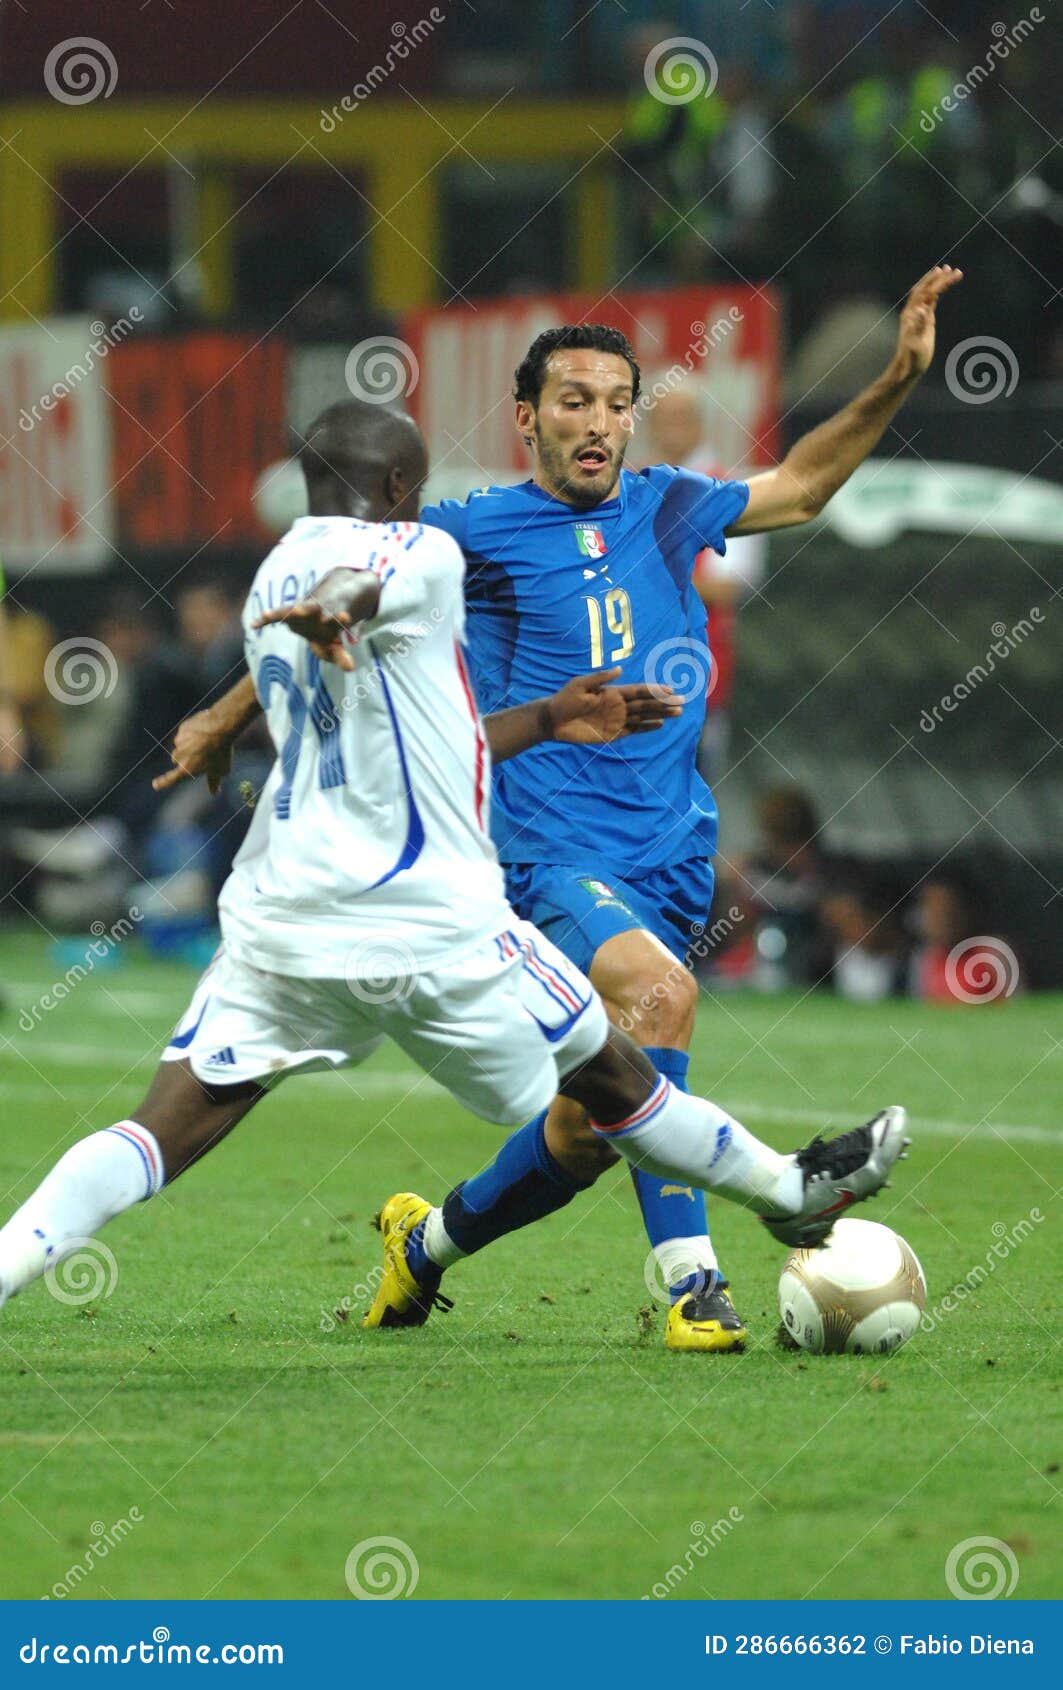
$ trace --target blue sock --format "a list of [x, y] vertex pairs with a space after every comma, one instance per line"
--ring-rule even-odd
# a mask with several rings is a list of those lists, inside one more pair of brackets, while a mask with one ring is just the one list
[[[631, 1173], [649, 1241], [655, 1247], [669, 1240], [689, 1238], [704, 1239], [708, 1233], [705, 1195], [699, 1188], [680, 1185], [673, 1181], [666, 1181], [632, 1166]], [[679, 1090], [688, 1091], [689, 1053], [670, 1047], [645, 1047], [645, 1054]], [[695, 1271], [668, 1282], [672, 1302], [705, 1284], [705, 1271]]]
[[[583, 1188], [555, 1161], [545, 1142], [545, 1111], [507, 1138], [494, 1161], [471, 1179], [457, 1186], [445, 1199], [442, 1208], [444, 1228], [459, 1249], [468, 1256], [498, 1238], [564, 1207]], [[418, 1274], [412, 1256], [408, 1256], [413, 1273]]]

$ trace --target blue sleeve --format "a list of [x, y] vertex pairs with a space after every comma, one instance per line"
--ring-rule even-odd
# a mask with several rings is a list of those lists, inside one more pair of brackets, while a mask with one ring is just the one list
[[464, 551], [468, 551], [467, 539], [469, 511], [468, 502], [454, 499], [444, 499], [439, 504], [425, 506], [420, 510], [419, 520], [423, 525], [441, 529], [450, 535]]
[[720, 480], [691, 471], [677, 470], [677, 479], [686, 484], [683, 488], [684, 498], [688, 519], [696, 529], [703, 544], [723, 556], [726, 550], [724, 531], [740, 517], [749, 500], [748, 483], [736, 480]]

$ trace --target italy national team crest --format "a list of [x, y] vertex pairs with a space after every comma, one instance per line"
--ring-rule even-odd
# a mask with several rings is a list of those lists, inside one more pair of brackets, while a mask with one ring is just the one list
[[590, 523], [575, 524], [575, 532], [579, 549], [582, 555], [592, 558], [598, 558], [604, 556], [607, 549], [602, 531]]

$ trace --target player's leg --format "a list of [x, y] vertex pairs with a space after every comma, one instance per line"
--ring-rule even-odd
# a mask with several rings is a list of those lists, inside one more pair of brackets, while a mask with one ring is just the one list
[[365, 1010], [343, 984], [287, 979], [243, 966], [222, 951], [203, 975], [163, 1057], [147, 1096], [133, 1115], [73, 1145], [0, 1232], [0, 1302], [20, 1290], [129, 1206], [154, 1194], [218, 1143], [276, 1081], [291, 1072], [357, 1062], [381, 1041]]
[[[655, 1280], [667, 1288], [670, 1304], [665, 1333], [667, 1347], [687, 1351], [723, 1352], [743, 1348], [748, 1333], [732, 1302], [709, 1234], [705, 1194], [697, 1187], [661, 1177], [633, 1164], [630, 1170], [656, 1266]], [[688, 1091], [689, 1049], [699, 993], [692, 974], [655, 933], [642, 928], [616, 934], [598, 947], [589, 976], [602, 997], [611, 1020], [641, 1046], [656, 1069], [680, 1091]], [[561, 1135], [571, 1133], [571, 1123], [557, 1113], [573, 1105], [559, 1099], [546, 1137], [553, 1154], [561, 1159]], [[659, 899], [654, 927], [673, 937], [665, 917], [666, 901]], [[706, 897], [711, 896], [711, 870], [706, 875]], [[595, 1134], [586, 1120], [582, 1134]], [[685, 951], [689, 928], [679, 942]]]
[[[510, 874], [511, 888], [531, 920], [595, 984], [610, 1017], [644, 1047], [656, 1069], [683, 1091], [687, 1085], [688, 1054], [697, 1000], [697, 985], [680, 958], [712, 901], [711, 865], [702, 862], [629, 883], [571, 869], [539, 865]], [[548, 1113], [531, 1120], [507, 1141], [493, 1161], [449, 1195], [446, 1206], [448, 1233], [465, 1255], [564, 1206], [616, 1159], [577, 1103], [558, 1097]], [[748, 1334], [731, 1303], [709, 1234], [703, 1191], [633, 1166], [631, 1172], [660, 1282], [669, 1288], [671, 1303], [665, 1336], [670, 1348], [724, 1351], [741, 1345]], [[432, 1271], [417, 1231], [408, 1245], [411, 1262], [427, 1279]]]
[[[616, 1158], [607, 1137], [593, 1128], [581, 1097], [558, 1097], [508, 1139], [494, 1160], [471, 1179], [456, 1186], [437, 1209], [413, 1193], [396, 1194], [381, 1211], [386, 1271], [367, 1324], [416, 1324], [426, 1318], [445, 1269], [498, 1239], [565, 1206]], [[622, 901], [616, 884], [552, 871], [548, 894], [537, 894], [548, 915], [566, 909], [571, 919], [566, 931], [569, 949], [601, 943], [593, 953], [592, 970], [604, 956], [603, 979], [621, 995], [604, 1004], [615, 1020], [638, 1018], [648, 1045], [643, 1073], [658, 1078], [658, 1061], [685, 1085], [686, 1053], [652, 1039], [690, 1039], [695, 989], [686, 970], [658, 939], [637, 927], [636, 895]], [[715, 1297], [715, 1259], [705, 1226], [704, 1194], [699, 1185], [635, 1165], [635, 1173], [658, 1224], [650, 1242], [671, 1243], [672, 1261], [701, 1276], [695, 1289]], [[560, 1009], [587, 999], [588, 982], [575, 965], [527, 922], [500, 940], [512, 958], [521, 943], [529, 952], [522, 977], [533, 995], [548, 975]], [[704, 1313], [703, 1330], [682, 1348], [729, 1348], [731, 1332], [740, 1342], [746, 1335], [723, 1290]], [[682, 1205], [680, 1221], [661, 1223], [662, 1189], [697, 1192]], [[478, 1110], [494, 1120], [513, 1102], [513, 1087], [491, 1108]], [[556, 1050], [566, 1049], [567, 1034], [555, 1027]], [[670, 975], [675, 996], [670, 1000], [661, 980]], [[688, 995], [678, 996], [679, 981], [689, 982]], [[447, 1084], [445, 1069], [437, 1064], [432, 1071]], [[689, 1289], [681, 1287], [684, 1314]], [[411, 1281], [426, 1294], [414, 1297]], [[548, 1009], [540, 1003], [537, 1024]]]
[[[379, 1217], [384, 1247], [384, 1274], [364, 1325], [420, 1325], [437, 1302], [443, 1269], [499, 1237], [562, 1208], [616, 1156], [606, 1144], [588, 1139], [586, 1164], [573, 1154], [562, 1167], [545, 1145], [546, 1112], [557, 1091], [553, 1046], [559, 1038], [571, 1038], [589, 1056], [604, 1039], [605, 1013], [588, 980], [516, 916], [513, 927], [446, 970], [421, 978], [403, 1004], [383, 1006], [388, 1032], [403, 1049], [471, 1111], [492, 1122], [525, 1121], [486, 1168], [449, 1195], [457, 1238], [447, 1231], [441, 1210], [414, 1193], [397, 1193], [384, 1204]], [[532, 953], [537, 939], [550, 954], [544, 962]], [[463, 1200], [468, 1189], [475, 1188], [475, 1200]]]
[[70, 1147], [0, 1231], [0, 1305], [95, 1236], [105, 1224], [136, 1203], [147, 1200], [223, 1139], [264, 1094], [256, 1084], [217, 1088], [195, 1078], [187, 1061], [161, 1062], [146, 1096], [130, 1116], [83, 1138]]
[[826, 1143], [820, 1136], [794, 1154], [780, 1154], [755, 1137], [737, 1119], [708, 1100], [679, 1092], [665, 1077], [654, 1074], [645, 1054], [621, 1031], [613, 1027], [599, 1053], [562, 1078], [562, 1091], [585, 1105], [595, 1127], [624, 1157], [665, 1177], [689, 1180], [755, 1211], [780, 1241], [809, 1247], [823, 1241], [840, 1212], [883, 1189], [893, 1164], [904, 1156], [908, 1143], [905, 1110], [894, 1105], [871, 1121]]
[[[880, 1187], [903, 1145], [903, 1111], [888, 1111], [873, 1123], [826, 1146], [818, 1139], [804, 1152], [783, 1156], [758, 1140], [722, 1109], [677, 1090], [626, 1035], [609, 1024], [600, 1000], [574, 966], [526, 922], [494, 941], [505, 953], [476, 952], [435, 977], [422, 977], [410, 999], [387, 1008], [390, 1035], [473, 1112], [493, 1121], [519, 1114], [521, 1101], [542, 1104], [562, 1074], [561, 1091], [590, 1112], [595, 1130], [626, 1159], [663, 1177], [715, 1190], [765, 1216], [779, 1235], [805, 1241], [826, 1235], [831, 1215]], [[435, 1301], [442, 1272], [467, 1253], [451, 1232], [452, 1197], [439, 1209], [409, 1192], [391, 1198], [381, 1213], [385, 1260], [383, 1277], [365, 1325], [421, 1325]]]

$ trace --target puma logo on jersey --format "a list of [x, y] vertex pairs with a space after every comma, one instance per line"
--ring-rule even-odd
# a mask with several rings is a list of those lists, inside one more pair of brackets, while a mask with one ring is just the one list
[[684, 1196], [693, 1201], [694, 1197], [693, 1189], [689, 1186], [671, 1185], [662, 1185], [660, 1193], [661, 1197], [674, 1196]]

